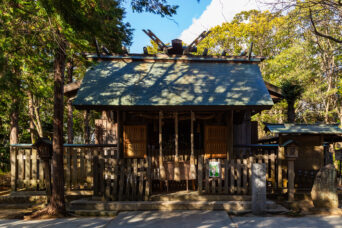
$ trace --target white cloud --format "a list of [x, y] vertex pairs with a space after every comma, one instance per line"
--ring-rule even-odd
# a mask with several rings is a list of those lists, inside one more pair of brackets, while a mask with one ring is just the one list
[[231, 21], [236, 14], [242, 11], [248, 11], [246, 10], [256, 9], [261, 10], [266, 7], [256, 3], [256, 0], [212, 0], [206, 9], [199, 18], [193, 18], [193, 23], [185, 30], [181, 34], [179, 38], [188, 44], [192, 42], [199, 34], [205, 30], [208, 30], [213, 27], [227, 21], [227, 22]]

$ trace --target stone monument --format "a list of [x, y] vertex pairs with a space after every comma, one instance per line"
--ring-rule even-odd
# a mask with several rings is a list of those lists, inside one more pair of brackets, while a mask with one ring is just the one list
[[252, 176], [251, 180], [252, 192], [252, 213], [256, 215], [261, 215], [265, 213], [266, 211], [266, 168], [265, 164], [259, 164], [255, 163], [253, 164], [252, 165]]
[[337, 182], [336, 172], [335, 168], [333, 164], [329, 164], [321, 168], [317, 174], [312, 188], [311, 195], [314, 205], [317, 208], [334, 209], [338, 208]]

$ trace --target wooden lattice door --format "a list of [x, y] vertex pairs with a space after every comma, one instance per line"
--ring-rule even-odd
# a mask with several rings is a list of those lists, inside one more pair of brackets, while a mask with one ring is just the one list
[[125, 124], [123, 133], [124, 147], [124, 156], [127, 158], [142, 158], [146, 157], [146, 150], [147, 144], [146, 146], [147, 136], [147, 129], [146, 125], [126, 125]]
[[106, 119], [96, 119], [95, 122], [96, 135], [95, 142], [97, 144], [117, 144], [117, 134], [118, 132], [117, 127], [117, 123], [114, 123]]
[[205, 157], [208, 158], [226, 158], [227, 156], [227, 127], [225, 126], [211, 125], [206, 125], [205, 127], [205, 131], [204, 140], [205, 138], [204, 147]]

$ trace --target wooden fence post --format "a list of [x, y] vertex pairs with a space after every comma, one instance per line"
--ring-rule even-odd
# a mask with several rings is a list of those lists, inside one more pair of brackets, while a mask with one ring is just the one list
[[209, 194], [209, 161], [206, 157], [205, 162], [205, 193], [208, 194]]
[[17, 159], [17, 148], [13, 147], [10, 147], [10, 155], [11, 173], [11, 189], [12, 191], [16, 191], [17, 189], [17, 168], [18, 164]]
[[202, 187], [203, 183], [203, 161], [204, 157], [203, 155], [199, 155], [198, 158], [198, 191], [200, 195], [203, 193], [203, 185]]
[[37, 173], [38, 169], [37, 164], [37, 151], [36, 149], [32, 149], [32, 156], [31, 154], [32, 162], [32, 171], [31, 169], [32, 174], [31, 185], [32, 189], [37, 190]]

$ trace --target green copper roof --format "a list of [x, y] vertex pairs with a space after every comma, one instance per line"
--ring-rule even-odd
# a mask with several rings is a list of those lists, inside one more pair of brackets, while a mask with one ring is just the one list
[[288, 134], [342, 134], [342, 129], [339, 128], [338, 125], [332, 124], [266, 124], [266, 128], [273, 133]]
[[95, 106], [99, 105], [110, 106], [185, 106], [183, 105], [195, 106], [272, 106], [273, 102], [261, 76], [260, 70], [257, 64], [245, 63], [209, 62], [198, 62], [194, 61], [186, 62], [167, 62], [157, 61], [153, 62], [135, 61], [103, 61], [92, 67], [86, 72], [80, 88], [76, 97], [73, 103], [76, 106]]

